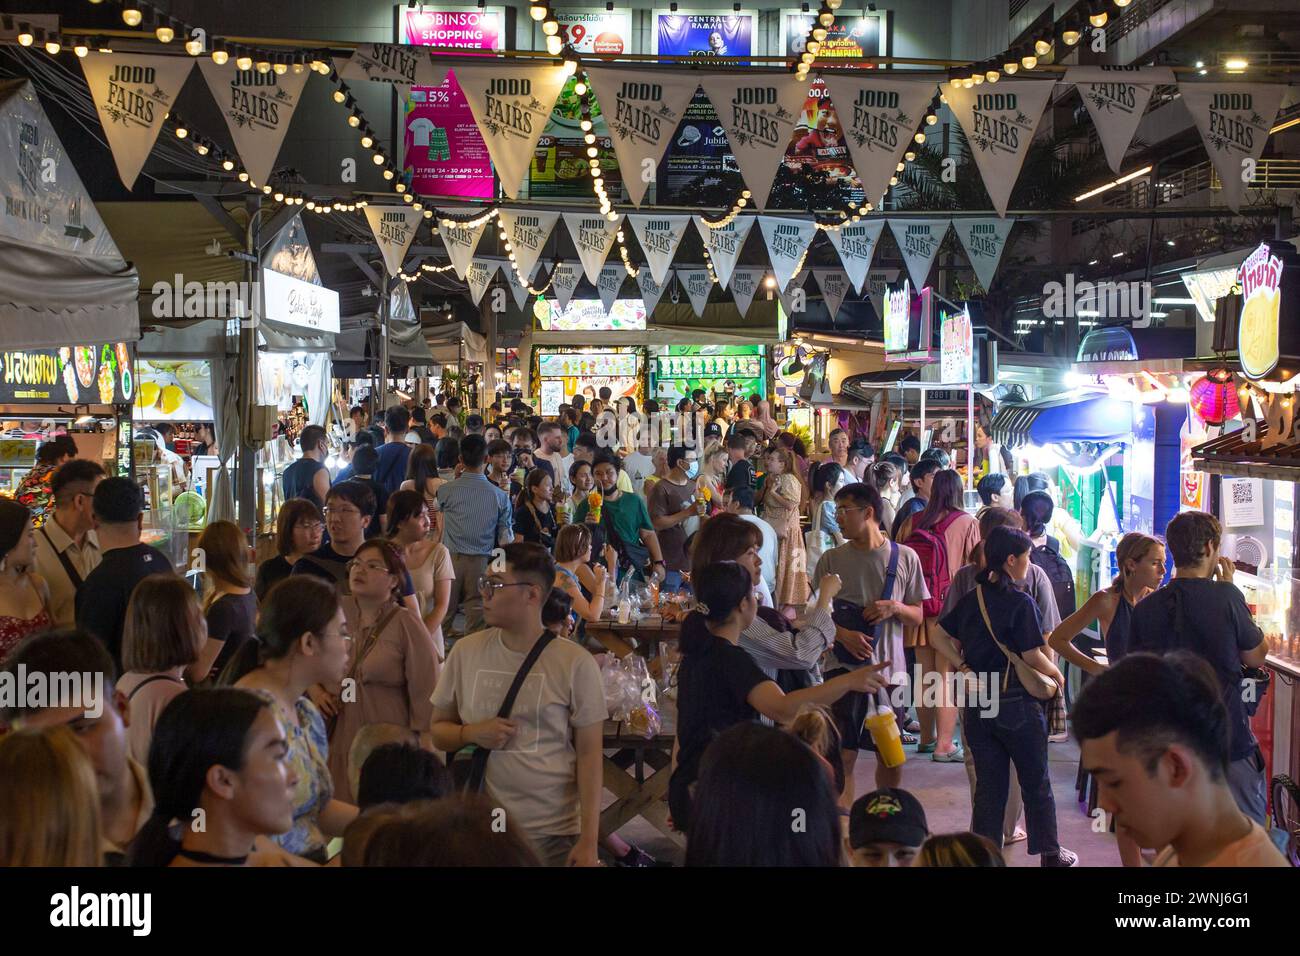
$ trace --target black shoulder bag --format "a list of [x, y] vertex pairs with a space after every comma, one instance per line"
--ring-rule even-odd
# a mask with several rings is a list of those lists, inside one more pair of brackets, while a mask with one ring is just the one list
[[[462, 748], [453, 756], [450, 767], [456, 789], [468, 793], [479, 793], [483, 789], [487, 761], [493, 750], [476, 745], [468, 756], [469, 747]], [[503, 719], [508, 719], [523, 683], [539, 657], [556, 635], [548, 630], [536, 641], [518, 670], [496, 716]]]

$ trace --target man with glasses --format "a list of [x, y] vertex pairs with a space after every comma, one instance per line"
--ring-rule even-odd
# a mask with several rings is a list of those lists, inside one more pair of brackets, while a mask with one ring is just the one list
[[459, 607], [465, 611], [465, 634], [480, 630], [483, 623], [482, 601], [474, 584], [484, 572], [494, 549], [515, 541], [512, 507], [506, 492], [488, 480], [484, 473], [487, 444], [481, 435], [470, 434], [460, 444], [461, 476], [437, 488], [436, 496], [443, 521], [443, 542], [450, 552], [455, 578], [452, 585], [450, 601], [444, 621], [449, 630]]
[[50, 596], [49, 610], [56, 627], [71, 627], [75, 621], [75, 594], [85, 579], [101, 560], [99, 544], [94, 531], [93, 498], [95, 488], [105, 476], [103, 468], [96, 462], [86, 459], [72, 459], [54, 473], [51, 484], [54, 507], [51, 519], [37, 530], [35, 538], [35, 569], [47, 583]]
[[490, 749], [484, 785], [493, 805], [505, 809], [506, 826], [525, 833], [547, 866], [596, 865], [602, 786], [602, 728], [607, 712], [599, 668], [591, 654], [574, 642], [558, 638], [547, 643], [524, 679], [508, 718], [497, 717], [507, 692], [535, 644], [547, 633], [541, 618], [557, 572], [553, 558], [540, 545], [521, 543], [504, 547], [504, 567], [478, 577], [487, 629], [465, 636], [452, 648], [433, 694], [432, 734], [435, 746], [450, 754], [470, 745]]
[[[824, 663], [826, 679], [874, 663], [890, 661], [891, 686], [901, 683], [897, 675], [906, 675], [903, 636], [903, 625], [919, 626], [922, 621], [922, 602], [929, 597], [918, 557], [910, 548], [893, 544], [880, 527], [881, 496], [875, 488], [865, 483], [850, 483], [835, 494], [836, 516], [846, 543], [823, 554], [811, 578], [819, 582], [829, 574], [838, 574], [844, 583], [835, 603], [836, 644], [843, 648], [842, 652], [828, 651]], [[846, 783], [840, 803], [847, 810], [854, 800], [853, 773], [859, 749], [874, 750], [870, 735], [863, 726], [874, 696], [851, 691], [832, 706], [842, 738], [842, 756]], [[878, 760], [874, 777], [878, 789], [901, 786], [901, 768], [886, 768]], [[896, 560], [896, 577], [886, 597], [885, 584], [891, 559]]]

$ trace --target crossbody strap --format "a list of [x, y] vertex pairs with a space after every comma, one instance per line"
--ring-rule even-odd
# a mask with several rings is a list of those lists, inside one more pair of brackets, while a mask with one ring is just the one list
[[59, 550], [50, 537], [44, 525], [39, 529], [62, 566], [74, 588], [74, 592], [82, 586], [83, 579], [64, 551]]
[[377, 643], [379, 637], [395, 615], [401, 610], [401, 605], [392, 605], [385, 612], [365, 634], [362, 645], [359, 649], [347, 674], [347, 678], [355, 678], [362, 664]]
[[[556, 635], [548, 629], [538, 638], [520, 666], [508, 690], [498, 711], [497, 716], [502, 719], [508, 719], [512, 711], [516, 699], [526, 678], [540, 656]], [[473, 754], [466, 787], [467, 792], [474, 793], [481, 791], [485, 777], [486, 763], [493, 750], [479, 746]]]
[[145, 679], [133, 689], [126, 699], [128, 703], [147, 685], [155, 681], [165, 680], [184, 685], [184, 682], [171, 675], [165, 674], [156, 674]]
[[1009, 665], [1002, 684], [1002, 691], [1006, 691], [1009, 685], [1010, 670], [1014, 663], [1008, 650], [998, 639], [987, 610], [982, 585], [977, 585], [976, 592], [977, 600], [981, 615], [988, 631], [994, 642], [1008, 659]]

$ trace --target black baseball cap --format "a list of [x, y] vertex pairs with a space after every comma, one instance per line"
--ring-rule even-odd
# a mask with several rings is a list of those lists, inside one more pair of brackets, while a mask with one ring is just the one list
[[920, 846], [930, 834], [923, 806], [910, 792], [897, 788], [886, 788], [869, 793], [857, 799], [851, 807], [849, 821], [849, 843], [852, 848], [883, 842], [915, 847]]

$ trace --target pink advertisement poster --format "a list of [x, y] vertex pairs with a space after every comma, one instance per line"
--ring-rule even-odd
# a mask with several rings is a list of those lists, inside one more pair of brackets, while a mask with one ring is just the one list
[[[419, 194], [491, 199], [494, 191], [493, 173], [487, 149], [453, 71], [439, 88], [413, 87], [404, 109], [404, 169], [411, 174], [411, 190]], [[403, 10], [401, 42], [474, 51], [500, 50], [503, 42], [503, 14], [499, 9], [451, 11], [445, 10]]]

